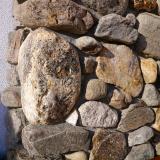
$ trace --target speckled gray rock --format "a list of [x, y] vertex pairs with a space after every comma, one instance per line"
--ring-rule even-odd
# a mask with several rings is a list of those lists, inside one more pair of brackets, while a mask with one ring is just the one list
[[86, 87], [85, 98], [88, 100], [98, 100], [103, 98], [107, 96], [107, 84], [102, 81], [98, 79], [92, 79], [90, 80], [89, 80]]
[[140, 35], [137, 42], [136, 49], [140, 52], [142, 52], [145, 56], [160, 59], [160, 47], [159, 38], [160, 37], [156, 36], [160, 34], [160, 17], [154, 14], [149, 13], [145, 12], [147, 13], [142, 13], [138, 15], [137, 19], [139, 23], [139, 26], [138, 31], [140, 34]]
[[141, 71], [138, 59], [131, 49], [125, 45], [121, 45], [109, 44], [106, 43], [102, 45], [105, 47], [101, 53], [97, 58], [96, 60], [98, 64], [96, 70], [96, 74], [98, 78], [107, 83], [113, 84], [120, 87], [125, 92], [131, 96], [135, 97], [139, 95], [141, 92], [143, 88], [143, 79], [141, 73]]
[[47, 0], [28, 0], [21, 4], [16, 3], [16, 0], [15, 0], [14, 7], [14, 15], [17, 20], [22, 24], [25, 26], [32, 28], [43, 27], [47, 27], [51, 28], [55, 30], [65, 31], [77, 34], [83, 34], [87, 32], [92, 26], [94, 22], [92, 17], [90, 13], [86, 10], [76, 3], [70, 0], [53, 0], [55, 1]]
[[129, 146], [132, 146], [140, 144], [145, 143], [153, 137], [154, 135], [153, 129], [147, 126], [143, 126], [145, 127], [142, 127], [134, 131], [129, 133], [128, 140]]
[[81, 72], [78, 54], [74, 48], [66, 41], [62, 38], [56, 35], [53, 31], [44, 28], [40, 28], [30, 33], [22, 45], [20, 49], [20, 53], [18, 65], [18, 70], [20, 78], [21, 84], [21, 97], [23, 110], [29, 122], [33, 124], [37, 123], [46, 124], [58, 122], [68, 115], [74, 106], [80, 92], [81, 78]]
[[94, 10], [103, 15], [106, 15], [111, 13], [124, 14], [126, 12], [128, 5], [128, 0], [111, 0], [113, 1], [107, 0], [100, 0], [102, 1], [96, 0], [81, 0], [83, 4], [84, 5]]
[[17, 108], [21, 107], [21, 94], [20, 92], [21, 90], [19, 86], [12, 86], [7, 88], [2, 92], [1, 97], [1, 101], [4, 106], [11, 108]]
[[118, 121], [118, 115], [116, 110], [112, 109], [107, 105], [103, 103], [95, 101], [89, 101], [81, 105], [78, 111], [79, 111], [81, 121], [83, 126], [91, 127], [92, 128], [101, 127], [105, 128], [110, 127], [115, 127], [117, 125]]
[[118, 126], [118, 130], [123, 132], [127, 132], [133, 130], [134, 130], [149, 123], [152, 123], [154, 120], [155, 119], [154, 112], [151, 108], [147, 107], [143, 104], [139, 103], [135, 104], [132, 104], [126, 109], [122, 111], [122, 115], [121, 120]]
[[84, 150], [88, 149], [89, 141], [89, 132], [84, 129], [81, 127], [76, 127], [66, 123], [62, 123], [64, 124], [52, 125], [29, 125], [25, 127], [22, 131], [22, 141], [24, 146], [27, 150], [29, 152], [30, 156], [42, 156], [42, 157], [54, 155], [55, 156], [66, 153], [70, 151], [77, 151]]
[[99, 21], [99, 23], [96, 29], [95, 36], [101, 38], [102, 38], [109, 41], [121, 42], [127, 44], [132, 44], [136, 41], [138, 37], [138, 33], [137, 29], [134, 29], [135, 21], [135, 15], [134, 18], [130, 18], [129, 14], [126, 18], [121, 16], [117, 14], [109, 14], [107, 15], [102, 17]]
[[150, 84], [146, 84], [143, 92], [142, 99], [148, 106], [158, 106], [160, 103], [160, 96], [159, 92], [154, 85]]
[[147, 144], [144, 144], [136, 146], [133, 147], [130, 152], [125, 159], [126, 160], [152, 160], [150, 159], [154, 158], [154, 150], [150, 143], [145, 143]]
[[75, 46], [85, 53], [90, 55], [94, 55], [98, 53], [102, 50], [102, 46], [100, 42], [99, 42], [95, 39], [92, 37], [86, 36], [82, 36], [84, 37], [81, 37], [75, 40], [74, 45], [75, 43]]

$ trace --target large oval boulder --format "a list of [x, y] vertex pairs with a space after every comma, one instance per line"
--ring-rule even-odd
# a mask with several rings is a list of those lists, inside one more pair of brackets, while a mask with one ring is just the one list
[[56, 35], [53, 31], [41, 28], [30, 33], [29, 35], [22, 45], [20, 49], [20, 54], [18, 61], [18, 70], [22, 87], [21, 92], [22, 96], [21, 99], [24, 112], [29, 122], [33, 124], [39, 123], [44, 124], [48, 124], [57, 122], [62, 120], [66, 116], [67, 116], [74, 106], [80, 92], [81, 79], [81, 75], [79, 59], [78, 55], [75, 49], [66, 41], [62, 38]]

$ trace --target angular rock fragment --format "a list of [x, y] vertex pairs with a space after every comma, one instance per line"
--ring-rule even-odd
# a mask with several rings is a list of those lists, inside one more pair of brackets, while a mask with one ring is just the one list
[[78, 122], [78, 118], [79, 116], [77, 110], [74, 111], [67, 117], [66, 122], [74, 126], [76, 126], [77, 122]]
[[94, 55], [98, 53], [102, 50], [102, 45], [92, 37], [86, 36], [82, 36], [84, 37], [81, 37], [75, 40], [75, 46], [85, 53], [89, 55]]
[[132, 50], [126, 46], [122, 45], [106, 44], [104, 44], [105, 49], [97, 58], [97, 62], [98, 64], [96, 70], [96, 74], [98, 78], [107, 83], [113, 84], [118, 86], [124, 90], [125, 92], [134, 97], [138, 96], [141, 92], [143, 88], [143, 79], [141, 73], [140, 66], [138, 60], [138, 58], [134, 55]]
[[103, 15], [108, 15], [106, 14], [114, 13], [121, 14], [121, 15], [125, 13], [127, 9], [128, 5], [128, 0], [111, 0], [113, 1], [107, 0], [99, 0], [101, 1], [97, 0], [81, 0], [83, 5], [84, 5], [90, 8]]
[[125, 159], [126, 160], [152, 160], [150, 159], [154, 158], [154, 150], [151, 144], [149, 143], [145, 143], [147, 144], [144, 144], [136, 146], [133, 147], [130, 152]]
[[102, 81], [98, 79], [92, 79], [88, 81], [86, 88], [85, 98], [88, 100], [98, 100], [103, 98], [107, 96], [107, 84]]
[[118, 112], [117, 114], [116, 110], [112, 109], [107, 105], [103, 103], [95, 101], [89, 101], [81, 105], [78, 111], [79, 111], [81, 121], [83, 126], [91, 127], [96, 128], [103, 127], [101, 128], [114, 127], [117, 125], [118, 121]]
[[125, 137], [122, 133], [115, 131], [108, 130], [102, 129], [97, 129], [94, 136], [92, 140], [93, 142], [93, 147], [90, 156], [89, 160], [124, 160], [125, 157], [127, 152], [126, 146], [127, 146]]
[[132, 44], [136, 41], [138, 37], [138, 33], [137, 29], [134, 29], [134, 24], [135, 26], [136, 19], [134, 15], [128, 15], [127, 17], [123, 17], [117, 14], [111, 14], [104, 16], [99, 20], [99, 24], [98, 25], [95, 32], [95, 36], [109, 41], [120, 42], [126, 44]]
[[88, 160], [86, 153], [82, 151], [78, 151], [80, 152], [75, 152], [70, 154], [66, 154], [65, 156], [65, 160]]
[[154, 85], [150, 84], [146, 84], [144, 88], [143, 95], [142, 94], [142, 99], [147, 105], [152, 107], [157, 106], [160, 104], [160, 93], [159, 92]]
[[55, 30], [65, 31], [77, 34], [83, 34], [87, 32], [92, 26], [94, 22], [92, 17], [90, 13], [74, 2], [70, 0], [53, 0], [55, 1], [47, 0], [28, 0], [23, 3], [19, 4], [15, 2], [14, 7], [14, 16], [19, 22], [25, 26], [32, 28], [43, 27], [47, 27], [51, 28]]
[[140, 34], [140, 35], [137, 41], [136, 46], [137, 51], [141, 53], [147, 57], [151, 57], [153, 58], [160, 59], [160, 49], [159, 36], [156, 36], [160, 34], [160, 17], [155, 15], [155, 14], [146, 13], [142, 13], [138, 15], [137, 19], [139, 23], [139, 26], [138, 31]]
[[122, 115], [121, 120], [118, 126], [118, 130], [122, 132], [127, 132], [133, 130], [134, 130], [145, 125], [149, 123], [152, 123], [154, 120], [154, 113], [152, 109], [143, 105], [143, 104], [138, 103], [136, 104], [132, 104], [126, 109], [122, 111]]
[[141, 63], [141, 68], [143, 76], [145, 83], [154, 83], [157, 79], [157, 64], [155, 60], [151, 58], [146, 59], [142, 58], [140, 59]]
[[140, 144], [145, 143], [149, 140], [154, 136], [154, 132], [153, 132], [152, 128], [148, 127], [149, 126], [146, 126], [142, 127], [134, 131], [129, 133], [128, 140], [129, 146], [132, 146]]
[[156, 118], [154, 124], [152, 126], [154, 129], [160, 132], [160, 108], [158, 108], [155, 112], [155, 114]]
[[43, 156], [41, 157], [50, 156], [55, 156], [69, 152], [84, 150], [88, 149], [89, 141], [89, 132], [84, 129], [81, 127], [75, 127], [66, 123], [62, 123], [64, 124], [54, 125], [29, 125], [24, 128], [22, 132], [22, 141], [24, 146], [27, 150], [29, 152], [30, 156]]
[[81, 73], [79, 59], [78, 55], [75, 49], [66, 41], [62, 38], [56, 35], [53, 31], [41, 28], [29, 34], [20, 49], [20, 53], [18, 67], [19, 74], [21, 83], [22, 105], [24, 112], [29, 122], [33, 124], [37, 123], [46, 124], [58, 122], [68, 115], [74, 106], [80, 92], [81, 78]]
[[11, 108], [17, 108], [21, 107], [21, 98], [20, 87], [18, 86], [11, 86], [13, 87], [9, 87], [4, 90], [1, 95], [1, 101], [4, 106]]

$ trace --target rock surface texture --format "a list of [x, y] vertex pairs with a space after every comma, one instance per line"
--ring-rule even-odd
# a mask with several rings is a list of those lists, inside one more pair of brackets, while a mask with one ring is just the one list
[[22, 87], [21, 90], [21, 97], [23, 110], [27, 118], [30, 123], [35, 124], [39, 123], [44, 124], [54, 123], [62, 120], [66, 116], [67, 116], [74, 106], [77, 99], [79, 95], [81, 82], [81, 74], [79, 60], [76, 50], [66, 41], [62, 38], [57, 36], [54, 32], [46, 29], [40, 28], [28, 35], [28, 37], [20, 48], [19, 65], [18, 69]]

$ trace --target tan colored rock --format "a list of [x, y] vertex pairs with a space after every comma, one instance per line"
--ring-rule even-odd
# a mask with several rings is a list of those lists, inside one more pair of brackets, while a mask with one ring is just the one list
[[32, 28], [43, 27], [48, 27], [54, 29], [54, 30], [65, 31], [77, 34], [83, 34], [87, 32], [92, 26], [94, 22], [92, 17], [90, 13], [79, 5], [71, 0], [44, 0], [28, 0], [21, 4], [18, 4], [15, 0], [14, 7], [14, 15], [17, 20], [22, 24], [25, 26]]
[[82, 151], [78, 151], [80, 152], [75, 152], [70, 154], [66, 154], [65, 156], [65, 160], [88, 160], [86, 153]]
[[159, 108], [155, 111], [156, 119], [153, 125], [152, 126], [154, 129], [160, 132], [160, 108]]
[[160, 155], [160, 141], [157, 145], [156, 143], [156, 153], [159, 157]]
[[157, 64], [155, 60], [151, 58], [146, 59], [142, 58], [140, 59], [141, 63], [141, 68], [144, 80], [145, 80], [145, 83], [154, 83], [156, 81], [157, 77]]
[[97, 60], [98, 64], [96, 70], [96, 74], [98, 78], [107, 83], [113, 84], [120, 87], [121, 88], [127, 93], [134, 97], [138, 96], [141, 92], [143, 87], [143, 79], [141, 73], [140, 66], [138, 60], [138, 59], [131, 49], [124, 45], [104, 44], [105, 49], [103, 51], [100, 56], [97, 57]]
[[20, 54], [18, 64], [18, 70], [20, 78], [22, 89], [21, 87], [22, 99], [22, 105], [24, 113], [30, 123], [35, 124], [39, 123], [44, 124], [48, 124], [58, 122], [65, 118], [70, 112], [73, 108], [78, 97], [80, 92], [81, 78], [81, 73], [79, 59], [78, 54], [74, 48], [66, 41], [61, 37], [57, 36], [53, 31], [42, 28], [40, 28], [30, 33], [22, 45], [20, 49]]

